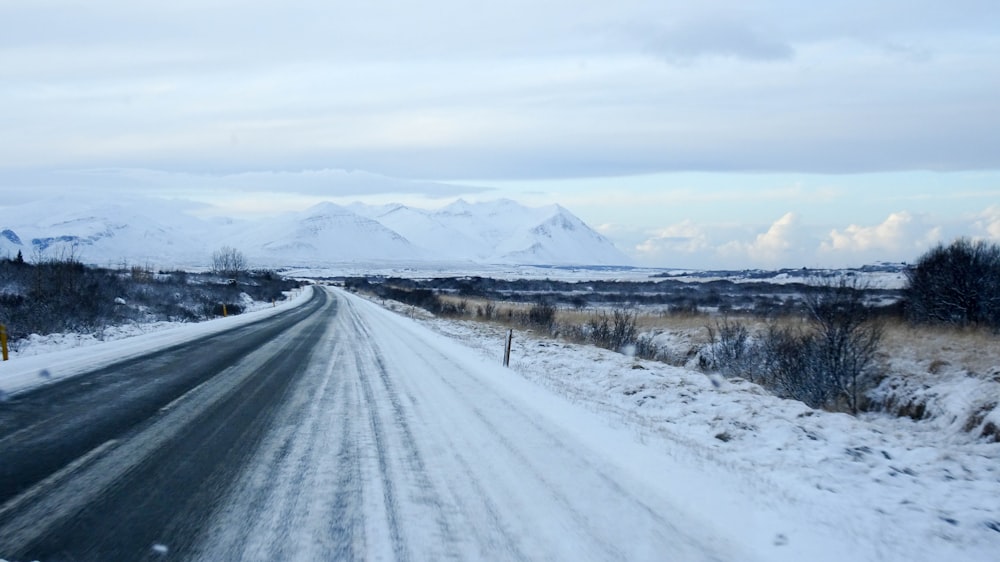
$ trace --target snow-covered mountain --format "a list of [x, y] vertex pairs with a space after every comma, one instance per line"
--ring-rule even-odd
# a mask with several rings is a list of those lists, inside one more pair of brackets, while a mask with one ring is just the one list
[[20, 251], [26, 260], [42, 258], [55, 259], [73, 256], [89, 263], [107, 265], [124, 262], [137, 263], [193, 263], [202, 259], [204, 240], [212, 235], [212, 225], [185, 213], [186, 206], [164, 201], [130, 200], [90, 203], [70, 198], [36, 202], [0, 210], [0, 256], [14, 256]]
[[356, 203], [346, 207], [324, 202], [305, 211], [250, 221], [224, 219], [202, 220], [189, 214], [190, 205], [157, 200], [137, 199], [102, 203], [56, 200], [0, 209], [0, 257], [13, 256], [20, 250], [26, 258], [57, 258], [70, 252], [85, 262], [102, 265], [122, 263], [150, 263], [162, 267], [207, 265], [213, 250], [225, 244], [242, 250], [253, 263], [268, 266], [321, 266], [341, 263], [432, 262], [472, 262], [486, 264], [561, 265], [628, 265], [631, 261], [609, 241], [559, 205], [533, 208], [508, 200], [479, 203], [459, 201], [434, 211], [399, 205], [370, 206]]
[[427, 257], [425, 251], [378, 222], [331, 203], [321, 203], [305, 211], [278, 218], [247, 224], [235, 229], [225, 239], [227, 245], [243, 250], [251, 259], [279, 265], [323, 264], [353, 261], [396, 261], [419, 260]]
[[510, 263], [536, 265], [625, 265], [631, 261], [607, 239], [596, 232], [567, 210], [557, 205], [533, 208], [523, 206], [513, 201], [502, 199], [497, 201], [475, 204], [460, 200], [438, 210], [431, 211], [396, 205], [373, 207], [356, 204], [351, 207], [357, 213], [370, 217], [407, 238], [416, 245], [433, 250], [437, 259], [464, 259], [487, 263]]

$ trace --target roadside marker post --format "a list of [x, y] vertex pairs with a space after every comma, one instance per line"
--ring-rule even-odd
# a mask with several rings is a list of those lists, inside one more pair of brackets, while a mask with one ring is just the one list
[[510, 358], [512, 343], [513, 334], [513, 330], [510, 329], [507, 336], [505, 346], [505, 350], [503, 362], [503, 366], [509, 367]]
[[222, 315], [223, 317], [227, 317], [228, 316], [227, 312], [227, 308], [225, 303], [223, 303], [222, 306]]
[[7, 329], [5, 325], [0, 324], [0, 348], [2, 348], [2, 361], [8, 361], [9, 357], [8, 352], [8, 344]]

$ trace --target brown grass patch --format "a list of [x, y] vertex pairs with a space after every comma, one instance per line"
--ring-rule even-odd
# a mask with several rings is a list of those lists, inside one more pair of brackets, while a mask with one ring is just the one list
[[900, 321], [891, 321], [886, 323], [882, 346], [886, 354], [891, 358], [905, 358], [928, 365], [927, 370], [933, 374], [940, 374], [949, 367], [964, 370], [972, 374], [985, 377], [995, 372], [1000, 363], [1000, 337], [987, 329], [977, 328], [963, 328], [947, 326], [913, 325]]

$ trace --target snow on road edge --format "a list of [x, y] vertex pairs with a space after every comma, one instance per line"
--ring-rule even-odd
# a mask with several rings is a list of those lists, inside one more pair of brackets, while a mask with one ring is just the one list
[[140, 356], [199, 338], [228, 330], [268, 318], [282, 312], [305, 304], [313, 294], [313, 287], [309, 286], [291, 291], [289, 298], [273, 306], [242, 314], [195, 323], [158, 323], [155, 330], [131, 337], [26, 357], [14, 357], [9, 361], [0, 363], [0, 399], [103, 367], [116, 362]]
[[[739, 533], [755, 534], [757, 540], [787, 542], [785, 553], [811, 532], [841, 537], [826, 549], [835, 559], [920, 561], [960, 560], [996, 560], [1000, 541], [1000, 445], [942, 430], [937, 425], [883, 415], [870, 415], [859, 418], [812, 409], [797, 401], [778, 399], [752, 383], [711, 378], [702, 373], [654, 362], [636, 361], [619, 353], [516, 332], [511, 372], [601, 415], [608, 424], [629, 430], [635, 439], [668, 454], [670, 465], [636, 465], [638, 471], [653, 471], [664, 487], [701, 514], [714, 517]], [[476, 351], [480, 356], [499, 365], [502, 357], [505, 328], [477, 323], [430, 318], [393, 302], [386, 305], [414, 317], [431, 329]], [[762, 512], [799, 513], [791, 527], [782, 531], [770, 528]], [[735, 485], [743, 496], [753, 498], [751, 505], [725, 505], [732, 496], [717, 489]]]

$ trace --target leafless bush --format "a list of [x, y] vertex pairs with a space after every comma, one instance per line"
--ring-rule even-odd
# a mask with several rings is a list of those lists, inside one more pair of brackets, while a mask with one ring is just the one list
[[486, 301], [485, 303], [477, 307], [476, 314], [477, 312], [477, 317], [487, 320], [491, 320], [495, 317], [497, 313], [497, 309], [496, 304], [491, 301]]
[[612, 310], [610, 315], [604, 310], [588, 319], [587, 327], [588, 339], [594, 344], [611, 350], [620, 351], [627, 346], [636, 344], [638, 337], [638, 331], [636, 323], [638, 313], [633, 309], [617, 308]]
[[612, 331], [611, 327], [611, 323], [607, 313], [602, 311], [600, 314], [593, 315], [587, 322], [587, 332], [588, 338], [591, 342], [599, 345], [603, 342], [605, 347], [610, 345]]
[[864, 390], [871, 384], [876, 357], [883, 333], [882, 326], [864, 303], [864, 290], [853, 281], [839, 279], [806, 297], [808, 315], [805, 327], [787, 327], [771, 322], [766, 332], [754, 340], [746, 325], [725, 321], [709, 329], [711, 343], [710, 366], [727, 377], [740, 376], [768, 388], [780, 396], [800, 400], [813, 407], [831, 407], [839, 403], [854, 414], [859, 411]]
[[912, 268], [907, 271], [907, 284], [904, 295], [907, 313], [911, 320], [918, 322], [929, 322], [962, 325], [978, 324], [1000, 329], [1000, 245], [961, 238], [947, 246], [939, 245], [925, 253]]
[[810, 334], [794, 328], [780, 326], [772, 322], [760, 340], [759, 347], [756, 353], [759, 359], [759, 382], [779, 397], [799, 400], [812, 407], [817, 408], [825, 407], [829, 404], [834, 393], [830, 378], [825, 375], [817, 359], [818, 351], [816, 339]]
[[752, 342], [749, 328], [743, 323], [725, 319], [714, 326], [708, 326], [710, 344], [709, 353], [709, 359], [710, 365], [726, 377], [739, 377], [755, 382], [757, 367], [755, 363], [757, 351]]
[[540, 301], [530, 307], [527, 313], [527, 322], [531, 325], [544, 328], [550, 331], [555, 321], [556, 307], [548, 302]]

